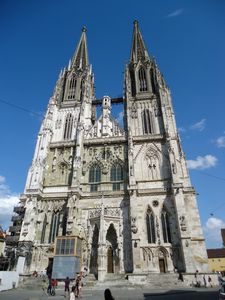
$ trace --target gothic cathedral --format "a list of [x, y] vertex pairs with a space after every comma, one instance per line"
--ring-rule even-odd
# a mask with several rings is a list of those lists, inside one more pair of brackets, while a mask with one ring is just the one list
[[[79, 269], [86, 267], [90, 273], [95, 274], [100, 281], [104, 281], [107, 273], [126, 274], [174, 273], [176, 271], [186, 273], [207, 272], [208, 268], [205, 244], [196, 201], [196, 193], [191, 184], [185, 159], [175, 121], [170, 92], [156, 62], [149, 54], [141, 34], [137, 20], [134, 25], [130, 59], [125, 69], [124, 88], [124, 98], [112, 98], [105, 96], [100, 100], [95, 98], [93, 69], [89, 63], [85, 27], [82, 31], [81, 37], [74, 55], [69, 64], [60, 74], [39, 132], [33, 159], [27, 178], [25, 192], [21, 196], [20, 201], [25, 210], [18, 246], [17, 253], [26, 257], [24, 272], [43, 271], [51, 262], [64, 255], [79, 257], [78, 265]], [[123, 102], [124, 114], [124, 127], [111, 116], [112, 106]], [[101, 108], [101, 115], [96, 118], [96, 106]]]

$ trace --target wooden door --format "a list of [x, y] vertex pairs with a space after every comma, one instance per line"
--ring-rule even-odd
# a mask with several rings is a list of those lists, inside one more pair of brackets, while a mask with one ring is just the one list
[[110, 273], [114, 273], [113, 262], [113, 249], [111, 247], [108, 249], [107, 256], [108, 263], [107, 268], [107, 272]]
[[164, 259], [160, 258], [159, 261], [159, 265], [160, 273], [165, 273], [165, 263]]

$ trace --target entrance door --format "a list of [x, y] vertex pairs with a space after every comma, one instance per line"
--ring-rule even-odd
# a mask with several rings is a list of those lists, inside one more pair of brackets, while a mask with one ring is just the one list
[[107, 272], [109, 273], [114, 273], [113, 262], [113, 250], [110, 246], [107, 253], [108, 264], [107, 268]]
[[160, 273], [165, 273], [165, 262], [163, 258], [159, 258], [159, 265]]

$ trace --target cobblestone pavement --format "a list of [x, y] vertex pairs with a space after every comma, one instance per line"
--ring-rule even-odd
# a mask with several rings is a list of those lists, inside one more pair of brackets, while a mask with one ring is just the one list
[[[214, 289], [210, 288], [206, 289], [187, 289], [165, 290], [151, 290], [147, 288], [135, 287], [130, 287], [126, 288], [120, 287], [112, 287], [111, 289], [112, 293], [116, 300], [181, 300], [211, 300], [218, 299], [218, 289]], [[68, 297], [64, 297], [64, 293], [62, 289], [58, 289], [56, 292], [56, 296], [45, 296], [41, 290], [33, 289], [15, 289], [13, 290], [5, 291], [0, 293], [0, 300], [59, 300], [68, 299]], [[81, 300], [104, 300], [104, 289], [85, 289], [84, 287]]]

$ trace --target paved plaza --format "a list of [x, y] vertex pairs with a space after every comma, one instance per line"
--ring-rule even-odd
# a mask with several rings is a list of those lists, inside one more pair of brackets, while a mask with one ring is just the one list
[[[151, 289], [139, 287], [125, 287], [127, 288], [119, 287], [112, 287], [111, 290], [115, 300], [120, 300], [118, 299], [127, 300], [173, 300], [190, 300], [204, 300], [211, 300], [218, 299], [218, 289], [214, 288], [210, 288], [188, 289], [165, 290], [161, 289], [155, 290]], [[64, 293], [62, 289], [58, 289], [56, 292], [56, 296], [49, 296], [43, 295], [43, 291], [36, 289], [17, 289], [6, 291], [0, 293], [0, 300], [59, 300], [68, 299], [68, 297], [64, 297]], [[82, 300], [104, 300], [104, 289], [107, 287], [89, 289], [83, 288]]]

